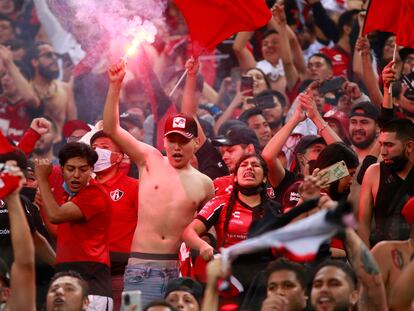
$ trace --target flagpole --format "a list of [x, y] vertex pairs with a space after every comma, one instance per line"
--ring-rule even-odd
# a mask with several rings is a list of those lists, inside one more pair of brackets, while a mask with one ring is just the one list
[[[395, 41], [393, 55], [392, 61], [394, 62], [393, 69], [395, 69], [395, 63], [397, 55], [398, 46], [396, 42]], [[393, 106], [394, 104], [394, 100], [392, 96], [392, 84], [394, 83], [390, 83], [389, 92], [389, 93], [391, 97], [391, 102]]]
[[173, 88], [169, 94], [169, 97], [171, 97], [174, 93], [178, 87], [181, 83], [183, 79], [184, 79], [188, 72], [188, 69], [185, 69], [185, 70]]

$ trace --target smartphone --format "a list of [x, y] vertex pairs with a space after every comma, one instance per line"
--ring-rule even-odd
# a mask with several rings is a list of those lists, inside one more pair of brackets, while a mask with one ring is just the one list
[[347, 168], [346, 164], [344, 161], [340, 161], [336, 163], [321, 170], [317, 173], [317, 177], [321, 180], [321, 189], [326, 188], [332, 183], [344, 177], [349, 176], [349, 172]]
[[244, 93], [242, 94], [245, 96], [253, 96], [253, 77], [246, 76], [242, 76], [241, 78], [240, 91]]
[[276, 106], [274, 100], [273, 96], [269, 95], [271, 96], [264, 96], [256, 98], [255, 97], [256, 105], [261, 109], [266, 109], [273, 108]]
[[137, 311], [142, 311], [142, 304], [141, 295], [142, 295], [141, 291], [137, 290], [132, 290], [134, 291], [124, 291], [122, 292], [121, 303], [121, 311], [128, 311], [128, 310], [132, 305], [136, 305], [138, 307], [134, 310]]
[[339, 78], [336, 78], [324, 81], [319, 87], [318, 91], [320, 94], [324, 94], [332, 92], [336, 92], [338, 90], [342, 88], [342, 86], [346, 81], [346, 79], [342, 77], [337, 77]]
[[414, 100], [414, 72], [409, 73], [411, 74], [401, 76], [402, 83], [403, 83], [406, 85], [408, 89], [405, 91], [404, 95], [406, 98], [410, 100]]

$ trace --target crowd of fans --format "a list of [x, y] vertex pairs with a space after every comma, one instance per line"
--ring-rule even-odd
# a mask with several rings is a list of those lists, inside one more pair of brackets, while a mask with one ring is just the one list
[[[73, 9], [64, 1], [28, 0], [0, 0], [0, 310], [206, 310], [411, 310], [414, 297], [414, 230], [414, 47], [395, 47], [395, 34], [376, 32], [363, 36], [362, 31], [367, 3], [348, 0], [265, 1], [273, 15], [267, 26], [252, 32], [239, 32], [218, 45], [214, 51], [194, 59], [191, 54], [191, 41], [185, 21], [173, 0], [167, 1], [164, 21], [153, 44], [142, 44], [134, 58], [114, 60], [102, 26], [78, 23], [73, 17]], [[336, 236], [323, 242], [317, 254], [303, 262], [277, 247], [238, 257], [230, 264], [220, 256], [221, 249], [291, 225], [323, 210], [339, 210], [351, 206], [356, 226], [343, 225]], [[312, 232], [305, 232], [296, 239], [305, 239]], [[184, 72], [185, 80], [177, 84]]]

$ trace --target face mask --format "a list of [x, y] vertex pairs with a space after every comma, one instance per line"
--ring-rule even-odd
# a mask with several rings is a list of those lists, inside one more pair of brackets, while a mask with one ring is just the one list
[[65, 181], [62, 186], [63, 186], [64, 190], [68, 193], [70, 197], [73, 197], [77, 194], [71, 191]]
[[96, 151], [98, 155], [98, 159], [94, 166], [94, 172], [100, 172], [105, 170], [109, 168], [113, 165], [111, 162], [111, 156], [112, 152], [111, 151], [106, 149], [96, 148], [95, 151]]

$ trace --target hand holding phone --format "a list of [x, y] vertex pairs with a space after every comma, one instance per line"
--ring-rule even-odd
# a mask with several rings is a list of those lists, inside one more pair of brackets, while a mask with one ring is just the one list
[[240, 91], [243, 95], [248, 97], [253, 96], [253, 78], [249, 76], [242, 76], [241, 78]]
[[342, 88], [343, 85], [346, 81], [346, 79], [342, 77], [337, 77], [339, 78], [336, 78], [324, 81], [319, 87], [318, 90], [319, 94], [334, 93]]
[[129, 311], [131, 306], [135, 305], [136, 306], [135, 311], [142, 311], [142, 306], [141, 295], [142, 295], [141, 291], [137, 290], [132, 290], [134, 291], [124, 291], [122, 292], [121, 303], [121, 311]]

